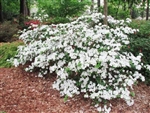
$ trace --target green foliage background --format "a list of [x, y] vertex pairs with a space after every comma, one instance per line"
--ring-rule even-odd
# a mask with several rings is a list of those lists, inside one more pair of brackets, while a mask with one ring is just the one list
[[3, 15], [5, 19], [10, 19], [8, 20], [12, 19], [13, 16], [17, 16], [19, 13], [19, 9], [20, 5], [18, 4], [20, 4], [19, 0], [12, 0], [14, 1], [10, 0], [2, 0], [2, 4], [3, 12], [4, 15]]
[[42, 10], [43, 11], [51, 17], [60, 17], [73, 16], [79, 14], [84, 11], [85, 7], [84, 9], [84, 6], [89, 4], [90, 3], [89, 0], [85, 0], [82, 2], [77, 1], [79, 0], [38, 0], [38, 4], [39, 12], [40, 14]]

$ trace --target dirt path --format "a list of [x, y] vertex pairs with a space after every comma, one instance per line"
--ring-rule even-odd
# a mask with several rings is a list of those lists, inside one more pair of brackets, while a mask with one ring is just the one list
[[[52, 88], [52, 84], [55, 79], [55, 77], [50, 77], [52, 78], [46, 80], [42, 78], [39, 78], [35, 77], [35, 74], [27, 73], [22, 70], [23, 69], [17, 68], [0, 68], [0, 112], [1, 113], [1, 111], [5, 111], [7, 113], [97, 113], [97, 112], [93, 106], [91, 106], [91, 101], [87, 99], [84, 99], [81, 95], [69, 100], [65, 103], [62, 97], [59, 96], [59, 92], [53, 89]], [[150, 113], [150, 87], [147, 86], [143, 84], [139, 84], [138, 86], [134, 86], [136, 96], [135, 97], [135, 103], [133, 106], [129, 107], [121, 100], [116, 100], [111, 101], [112, 105], [113, 105], [111, 113]]]

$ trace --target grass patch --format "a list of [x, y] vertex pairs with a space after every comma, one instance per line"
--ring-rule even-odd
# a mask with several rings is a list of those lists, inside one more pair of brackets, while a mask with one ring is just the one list
[[12, 64], [11, 63], [6, 60], [9, 59], [13, 57], [17, 54], [17, 48], [18, 46], [23, 44], [23, 42], [16, 41], [18, 42], [6, 43], [1, 43], [0, 46], [0, 68], [7, 67], [12, 67]]

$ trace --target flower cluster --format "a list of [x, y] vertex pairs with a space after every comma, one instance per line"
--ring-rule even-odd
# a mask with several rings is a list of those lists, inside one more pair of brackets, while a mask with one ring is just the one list
[[[55, 72], [57, 75], [57, 80], [53, 83], [53, 88], [59, 90], [62, 96], [68, 95], [66, 96], [72, 97], [77, 94], [83, 93], [85, 98], [90, 98], [97, 101], [102, 102], [105, 100], [109, 100], [120, 97], [125, 100], [128, 105], [132, 105], [134, 102], [131, 97], [130, 90], [135, 82], [140, 78], [144, 82], [144, 78], [139, 71], [143, 66], [141, 60], [142, 54], [135, 56], [131, 53], [121, 51], [122, 46], [129, 44], [128, 35], [138, 31], [127, 26], [130, 21], [128, 18], [127, 21], [120, 20], [116, 20], [110, 16], [108, 16], [108, 25], [102, 25], [104, 16], [100, 13], [92, 13], [94, 14], [79, 17], [77, 20], [70, 23], [54, 25], [43, 25], [32, 30], [25, 30], [19, 38], [24, 41], [25, 45], [18, 48], [18, 53], [12, 61], [15, 66], [29, 62], [32, 62], [26, 69], [26, 71], [32, 71], [36, 68], [40, 69], [39, 78], [46, 74]], [[109, 112], [111, 110], [105, 106], [104, 108], [96, 107], [100, 111], [105, 111]]]

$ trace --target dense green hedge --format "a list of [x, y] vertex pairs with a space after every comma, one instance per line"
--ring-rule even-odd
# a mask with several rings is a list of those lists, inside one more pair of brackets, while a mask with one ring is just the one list
[[[142, 60], [144, 64], [150, 64], [150, 29], [149, 31], [150, 27], [150, 21], [140, 20], [135, 20], [129, 25], [134, 28], [139, 29], [139, 32], [136, 32], [134, 35], [130, 35], [130, 43], [126, 49], [131, 52], [135, 55], [138, 55], [140, 51], [142, 54], [143, 52], [143, 55]], [[146, 83], [149, 84], [150, 82], [150, 72], [146, 71], [148, 70], [143, 69], [142, 72], [144, 76], [145, 74], [146, 79]]]

